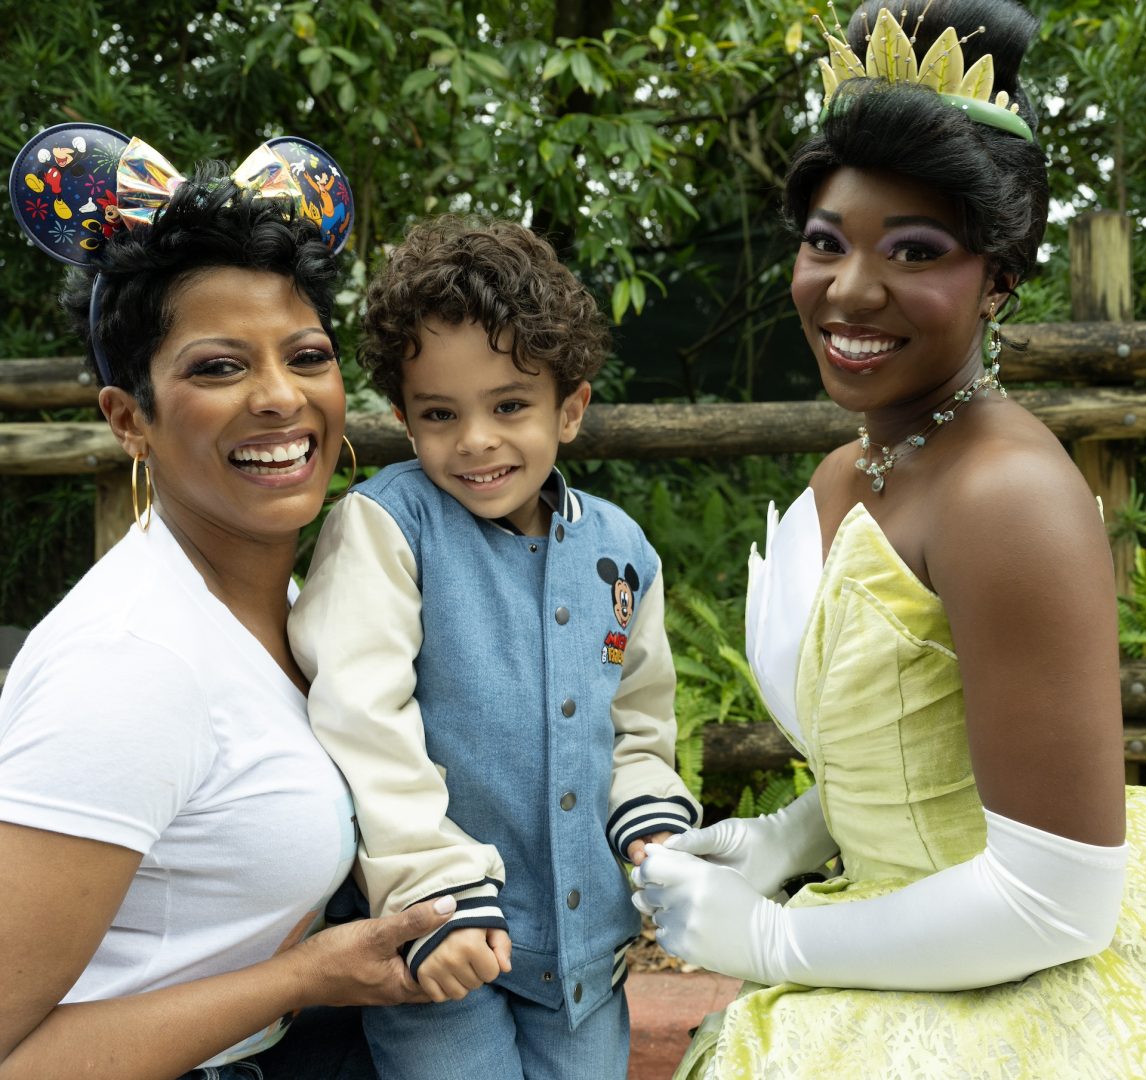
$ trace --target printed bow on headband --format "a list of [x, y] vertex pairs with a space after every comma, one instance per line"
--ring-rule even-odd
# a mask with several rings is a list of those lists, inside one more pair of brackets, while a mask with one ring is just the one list
[[[50, 128], [30, 140], [16, 157], [9, 180], [9, 192], [18, 223], [37, 246], [56, 259], [81, 266], [90, 263], [93, 255], [119, 228], [153, 222], [185, 179], [161, 153], [136, 137], [131, 139], [104, 126], [67, 124]], [[232, 174], [233, 181], [266, 197], [286, 196], [319, 227], [326, 242], [336, 253], [347, 243], [353, 216], [353, 195], [336, 162], [325, 151], [304, 139], [284, 135], [258, 146]]]

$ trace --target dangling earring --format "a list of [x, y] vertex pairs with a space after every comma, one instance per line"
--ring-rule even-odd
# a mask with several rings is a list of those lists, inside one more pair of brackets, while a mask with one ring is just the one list
[[1007, 393], [999, 378], [1000, 365], [999, 358], [1003, 345], [1000, 325], [995, 316], [995, 304], [992, 300], [986, 317], [986, 332], [983, 345], [984, 359], [984, 364], [988, 381], [985, 385], [985, 390], [996, 389], [1002, 398], [1007, 398]]
[[[145, 455], [137, 454], [133, 460], [131, 483], [132, 491], [132, 502], [135, 521], [141, 532], [146, 533], [150, 525], [152, 505], [152, 493], [153, 489], [149, 467]], [[142, 516], [140, 512], [140, 501], [138, 489], [138, 472], [141, 462], [143, 466], [144, 478], [145, 506]]]
[[1001, 326], [995, 318], [995, 303], [991, 302], [986, 318], [987, 326], [987, 331], [984, 343], [985, 366], [989, 368], [995, 366], [995, 374], [998, 375], [998, 358], [1002, 349]]
[[329, 504], [337, 501], [343, 497], [350, 489], [354, 483], [357, 473], [357, 460], [355, 451], [348, 437], [344, 433], [342, 440], [345, 444], [351, 458], [352, 470], [351, 476], [343, 490], [334, 496], [329, 496], [324, 499], [324, 503]]

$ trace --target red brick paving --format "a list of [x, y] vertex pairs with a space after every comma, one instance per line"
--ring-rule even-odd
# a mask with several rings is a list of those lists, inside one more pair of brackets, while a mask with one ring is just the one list
[[670, 1080], [690, 1041], [689, 1032], [710, 1012], [718, 1011], [734, 998], [741, 984], [739, 980], [704, 971], [687, 973], [678, 971], [648, 972], [630, 971], [626, 984], [632, 1034], [628, 1080]]

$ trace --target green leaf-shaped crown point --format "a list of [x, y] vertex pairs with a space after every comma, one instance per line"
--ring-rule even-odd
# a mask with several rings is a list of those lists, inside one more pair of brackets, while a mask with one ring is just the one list
[[940, 92], [956, 93], [963, 78], [964, 59], [958, 36], [953, 28], [948, 27], [935, 41], [924, 57], [920, 65], [919, 82]]
[[966, 69], [962, 46], [971, 37], [986, 30], [982, 26], [962, 37], [950, 25], [939, 35], [920, 61], [915, 57], [914, 42], [928, 9], [918, 16], [910, 37], [888, 8], [880, 9], [873, 28], [868, 35], [865, 62], [861, 64], [858, 57], [843, 38], [844, 34], [837, 20], [834, 35], [817, 16], [813, 16], [827, 42], [828, 58], [818, 60], [824, 87], [824, 110], [844, 82], [857, 78], [881, 79], [891, 84], [908, 83], [927, 87], [939, 93], [944, 101], [964, 112], [971, 120], [1006, 131], [1033, 142], [1035, 137], [1005, 90], [991, 98], [994, 79], [993, 57], [987, 53]]
[[868, 42], [865, 70], [868, 77], [886, 79], [890, 82], [913, 82], [917, 80], [918, 70], [912, 44], [900, 25], [886, 8], [881, 8]]

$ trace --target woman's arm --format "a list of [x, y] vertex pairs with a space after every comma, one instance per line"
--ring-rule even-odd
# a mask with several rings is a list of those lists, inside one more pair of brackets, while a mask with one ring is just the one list
[[[987, 849], [982, 854], [882, 898], [791, 910], [769, 903], [724, 869], [675, 852], [654, 850], [636, 878], [646, 889], [637, 906], [655, 913], [666, 947], [698, 963], [760, 981], [903, 989], [955, 989], [1017, 979], [1042, 968], [1092, 954], [1108, 944], [1117, 919], [1125, 859], [1119, 691], [1114, 590], [1109, 551], [1096, 507], [1078, 473], [1061, 452], [1013, 444], [991, 462], [961, 460], [956, 482], [935, 500], [926, 552], [928, 575], [947, 606], [964, 685], [967, 729], [976, 779], [987, 811]], [[730, 952], [718, 930], [731, 924], [745, 926], [747, 939]]]
[[123, 1080], [158, 1080], [179, 1075], [288, 1013], [313, 1004], [389, 1004], [425, 999], [397, 952], [399, 945], [444, 923], [452, 906], [439, 915], [428, 903], [388, 919], [359, 921], [327, 930], [268, 960], [244, 969], [142, 994], [81, 1004], [58, 1005], [91, 959], [117, 911], [141, 859], [139, 853], [114, 845], [0, 822], [0, 991], [0, 1080], [73, 1080], [77, 1076]]
[[976, 782], [984, 807], [1008, 818], [1071, 839], [1097, 845], [1121, 845], [1124, 835], [1124, 773], [1115, 587], [1108, 541], [1094, 498], [1073, 464], [1056, 445], [1053, 454], [1011, 448], [1004, 463], [964, 470], [936, 520], [926, 551], [928, 573], [946, 608], [963, 683], [968, 739]]

